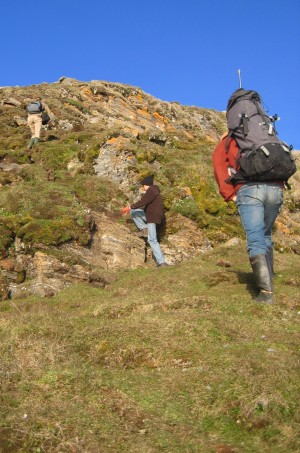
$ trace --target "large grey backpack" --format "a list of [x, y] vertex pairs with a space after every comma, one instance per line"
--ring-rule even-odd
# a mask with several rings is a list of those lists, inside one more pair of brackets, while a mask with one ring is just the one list
[[233, 183], [244, 181], [277, 181], [275, 180], [287, 181], [291, 175], [295, 173], [296, 167], [294, 160], [291, 155], [291, 148], [279, 139], [274, 125], [277, 115], [273, 117], [268, 116], [262, 107], [260, 95], [256, 91], [239, 88], [232, 95], [229, 99], [227, 106], [227, 124], [229, 132], [228, 137], [228, 143], [231, 136], [235, 139], [240, 150], [236, 164], [236, 172], [231, 181]]
[[281, 143], [281, 141], [278, 137], [274, 125], [271, 120], [276, 118], [268, 116], [262, 107], [260, 95], [256, 91], [240, 89], [236, 90], [229, 99], [227, 106], [227, 123], [230, 135], [233, 135], [241, 149], [248, 149], [257, 148], [267, 143]]

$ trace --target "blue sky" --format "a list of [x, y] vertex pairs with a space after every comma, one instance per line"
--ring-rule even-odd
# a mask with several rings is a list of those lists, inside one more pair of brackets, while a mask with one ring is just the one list
[[1, 0], [0, 50], [1, 54], [0, 86], [28, 85], [57, 81], [62, 75], [82, 80], [104, 80], [134, 85], [160, 99], [219, 110], [225, 110], [228, 98], [238, 86], [237, 68], [241, 69], [244, 88], [258, 90], [271, 114], [277, 113], [281, 119], [277, 124], [280, 137], [295, 148], [300, 149], [299, 127], [300, 123], [300, 0], [184, 0], [105, 0], [44, 0], [16, 1]]

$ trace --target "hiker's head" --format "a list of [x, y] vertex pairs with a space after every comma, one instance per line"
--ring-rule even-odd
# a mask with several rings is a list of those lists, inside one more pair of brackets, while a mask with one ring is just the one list
[[141, 182], [142, 185], [145, 186], [149, 187], [149, 186], [153, 185], [153, 178], [152, 176], [148, 176], [144, 178]]
[[40, 95], [39, 94], [35, 94], [33, 97], [33, 99], [37, 101], [41, 101], [42, 99]]

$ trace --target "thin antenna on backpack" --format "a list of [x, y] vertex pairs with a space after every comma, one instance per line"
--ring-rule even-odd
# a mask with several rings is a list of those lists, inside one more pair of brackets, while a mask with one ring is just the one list
[[239, 80], [239, 88], [242, 88], [241, 72], [241, 71], [242, 70], [238, 69], [237, 72]]

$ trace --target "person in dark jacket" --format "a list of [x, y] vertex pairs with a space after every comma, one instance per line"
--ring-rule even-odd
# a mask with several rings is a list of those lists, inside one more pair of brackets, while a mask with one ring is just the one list
[[164, 210], [159, 188], [153, 183], [153, 176], [149, 176], [140, 181], [146, 191], [140, 200], [130, 206], [123, 209], [123, 214], [130, 212], [132, 218], [139, 231], [136, 236], [143, 237], [147, 237], [149, 245], [150, 245], [153, 255], [158, 267], [167, 266], [165, 259], [157, 239], [157, 231], [156, 226], [162, 223], [164, 216]]

